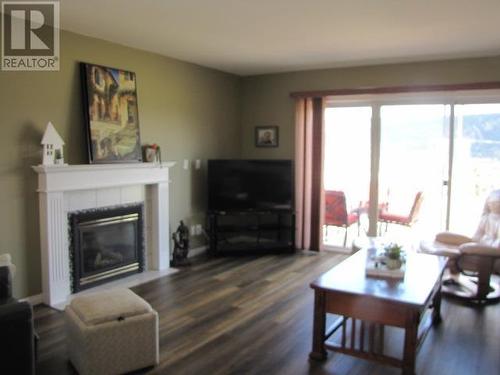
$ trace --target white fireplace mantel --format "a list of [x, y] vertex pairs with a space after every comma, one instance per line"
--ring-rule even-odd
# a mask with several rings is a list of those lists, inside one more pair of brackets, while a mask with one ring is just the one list
[[80, 190], [113, 187], [131, 185], [145, 185], [163, 183], [168, 183], [168, 168], [174, 166], [176, 162], [165, 162], [160, 165], [156, 163], [111, 164], [77, 165], [57, 166], [59, 165], [47, 166], [41, 165], [32, 167], [38, 174], [38, 192], [50, 192]]
[[169, 246], [169, 168], [176, 164], [173, 162], [160, 163], [151, 163], [75, 165], [57, 166], [34, 166], [33, 168], [38, 174], [38, 190], [39, 196], [43, 302], [51, 306], [65, 302], [71, 294], [71, 287], [69, 263], [68, 214], [73, 208], [68, 202], [77, 202], [83, 198], [91, 196], [95, 197], [91, 207], [99, 207], [122, 202], [116, 200], [116, 195], [125, 195], [127, 190], [138, 186], [145, 192], [141, 199], [133, 197], [128, 199], [150, 203], [146, 220], [149, 226], [149, 235], [146, 252], [148, 268], [154, 270], [165, 270], [169, 268], [170, 255]]

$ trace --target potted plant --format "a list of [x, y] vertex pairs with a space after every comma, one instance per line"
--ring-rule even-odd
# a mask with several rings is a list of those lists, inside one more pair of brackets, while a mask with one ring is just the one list
[[403, 261], [403, 249], [401, 245], [394, 243], [392, 243], [384, 247], [385, 253], [385, 263], [388, 269], [397, 269], [401, 268]]

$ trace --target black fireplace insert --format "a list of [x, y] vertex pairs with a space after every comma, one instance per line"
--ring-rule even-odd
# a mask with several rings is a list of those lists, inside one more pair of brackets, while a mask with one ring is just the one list
[[143, 206], [139, 204], [74, 212], [69, 214], [70, 232], [70, 250], [72, 265], [72, 290], [75, 292], [135, 273], [142, 272], [144, 267], [143, 218]]

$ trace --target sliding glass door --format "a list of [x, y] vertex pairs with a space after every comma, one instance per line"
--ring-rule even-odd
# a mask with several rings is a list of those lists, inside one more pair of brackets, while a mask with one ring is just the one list
[[[408, 232], [405, 227], [412, 227], [414, 236], [425, 236], [437, 232], [445, 227], [447, 207], [447, 190], [449, 151], [449, 113], [451, 108], [447, 105], [438, 104], [434, 105], [381, 105], [380, 114], [381, 122], [379, 184], [379, 207], [386, 213], [380, 216], [380, 233], [391, 232], [391, 236], [407, 236]], [[390, 222], [399, 223], [395, 225]]]
[[[330, 191], [340, 191], [345, 197], [345, 211], [360, 218], [360, 235], [382, 235], [394, 240], [431, 238], [436, 232], [447, 230], [472, 235], [478, 223], [486, 195], [492, 190], [500, 188], [500, 101], [493, 103], [491, 93], [484, 102], [471, 98], [478, 104], [455, 104], [452, 99], [439, 101], [434, 94], [431, 104], [404, 104], [409, 98], [374, 98], [372, 103], [364, 97], [357, 107], [355, 100], [347, 106], [333, 102], [325, 111], [324, 181], [325, 199], [325, 214], [328, 211], [326, 196]], [[342, 246], [345, 230], [338, 226], [329, 227], [325, 217], [324, 244]], [[347, 248], [356, 236], [355, 229], [351, 229]], [[345, 225], [356, 229], [356, 224], [348, 219]], [[424, 102], [423, 94], [418, 100]], [[368, 213], [371, 225], [368, 227]]]
[[[370, 136], [372, 109], [368, 106], [361, 107], [334, 107], [325, 109], [325, 124], [324, 171], [325, 207], [326, 217], [323, 235], [323, 244], [329, 246], [342, 246], [347, 234], [349, 239], [353, 239], [353, 228], [357, 228], [357, 222], [349, 221], [353, 214], [357, 214], [358, 206], [368, 201], [370, 177]], [[345, 198], [345, 217], [342, 203], [338, 204], [329, 198], [336, 192], [340, 193], [340, 201]]]

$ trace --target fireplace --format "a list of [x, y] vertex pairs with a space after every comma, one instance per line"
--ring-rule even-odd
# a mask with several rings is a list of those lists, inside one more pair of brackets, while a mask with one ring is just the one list
[[170, 161], [162, 163], [129, 163], [52, 166], [38, 166], [32, 167], [38, 176], [37, 190], [39, 199], [40, 239], [42, 282], [42, 298], [44, 303], [56, 309], [63, 309], [70, 299], [73, 281], [73, 263], [70, 259], [71, 232], [69, 228], [68, 214], [108, 207], [115, 207], [136, 204], [143, 204], [143, 235], [145, 239], [144, 250], [144, 272], [135, 275], [136, 281], [131, 283], [137, 285], [144, 279], [152, 280], [172, 272], [169, 266], [170, 253], [169, 222], [169, 170], [176, 164]]
[[143, 271], [144, 265], [143, 216], [143, 208], [141, 204], [106, 208], [100, 208], [69, 213], [70, 233], [70, 258], [73, 293], [119, 278]]

